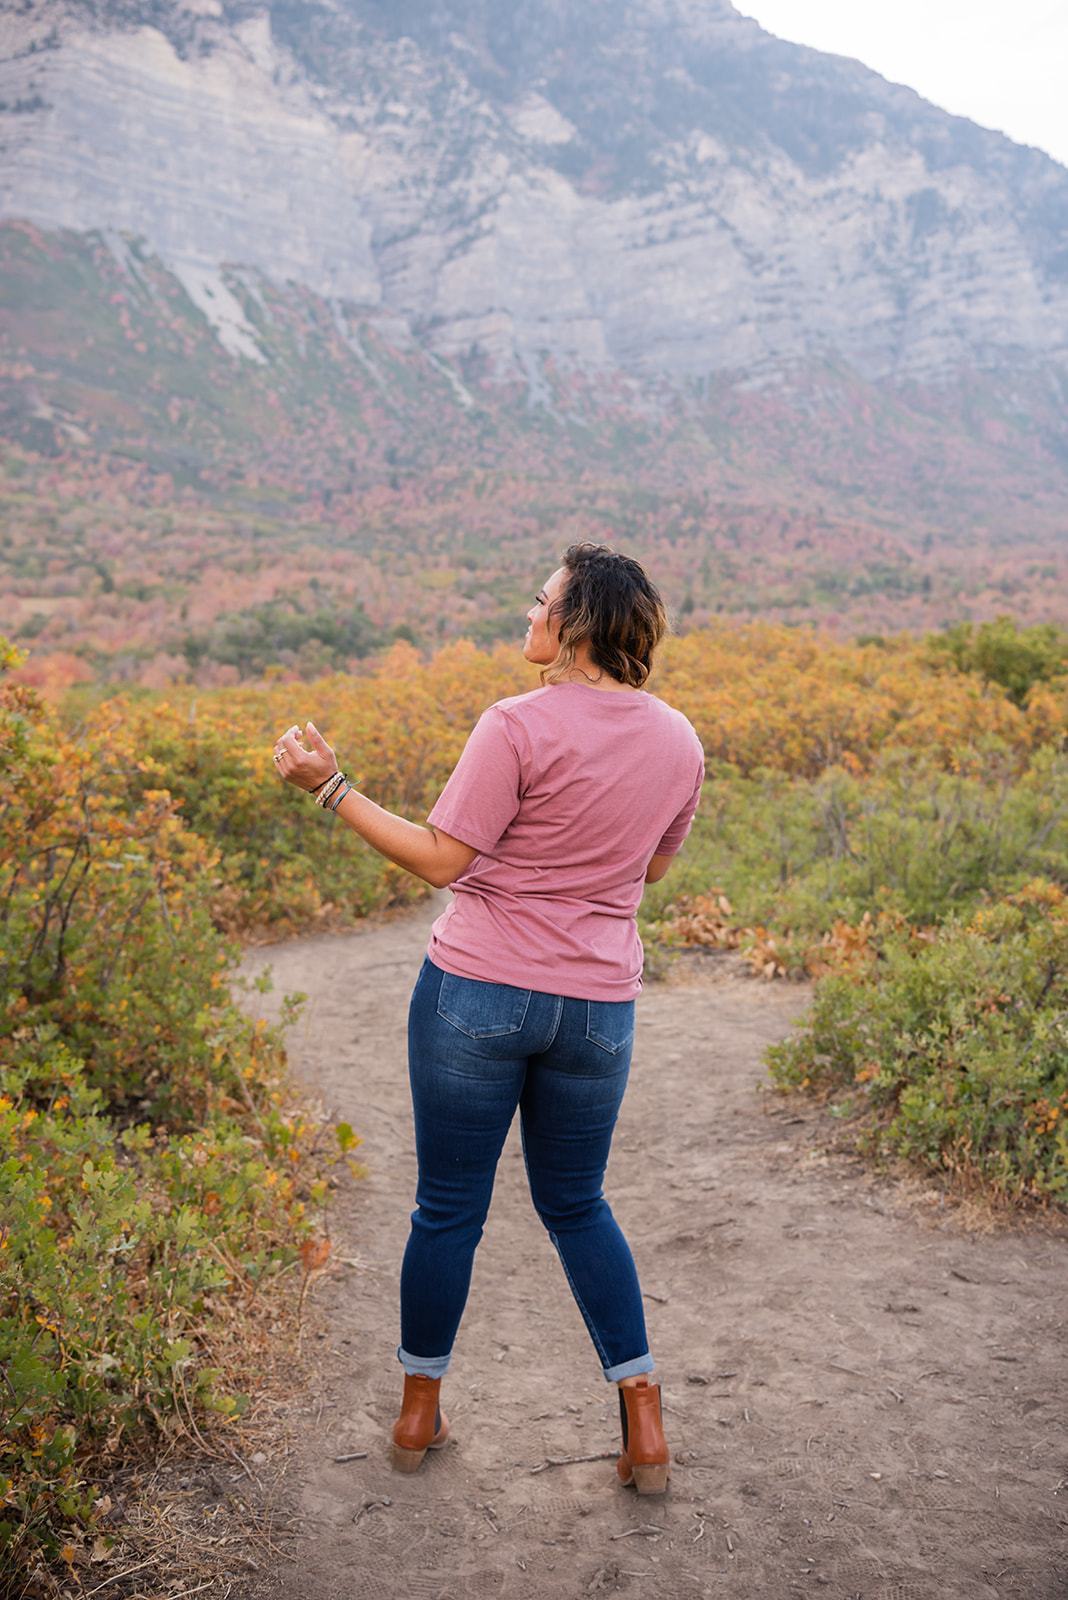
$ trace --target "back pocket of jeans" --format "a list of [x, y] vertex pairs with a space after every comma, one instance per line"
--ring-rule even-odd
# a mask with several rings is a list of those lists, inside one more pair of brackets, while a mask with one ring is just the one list
[[632, 1041], [635, 1030], [635, 1000], [613, 1002], [589, 1000], [586, 1038], [611, 1054], [616, 1054]]
[[472, 1038], [490, 1038], [519, 1032], [524, 1024], [531, 992], [508, 985], [461, 977], [446, 972], [442, 977], [437, 1004], [438, 1015]]

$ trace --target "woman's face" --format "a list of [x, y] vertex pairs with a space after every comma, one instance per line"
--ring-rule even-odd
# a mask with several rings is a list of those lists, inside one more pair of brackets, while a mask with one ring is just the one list
[[553, 602], [557, 600], [567, 580], [567, 570], [561, 566], [552, 574], [538, 592], [534, 602], [527, 614], [529, 623], [522, 653], [529, 662], [540, 665], [547, 665], [554, 661], [558, 652], [559, 628], [559, 617], [550, 614]]

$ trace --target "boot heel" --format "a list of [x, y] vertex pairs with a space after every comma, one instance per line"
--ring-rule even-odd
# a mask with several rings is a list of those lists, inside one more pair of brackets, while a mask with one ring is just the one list
[[405, 1473], [413, 1473], [418, 1469], [426, 1453], [426, 1449], [415, 1450], [403, 1448], [395, 1444], [391, 1444], [391, 1464], [394, 1471]]
[[[428, 1449], [439, 1449], [447, 1442], [450, 1432], [448, 1421], [438, 1402], [441, 1378], [432, 1379], [422, 1374], [405, 1374], [401, 1413], [394, 1426], [390, 1449], [391, 1464], [394, 1471], [411, 1474], [419, 1468]], [[420, 1438], [425, 1441], [421, 1446], [415, 1442]]]
[[639, 1494], [658, 1494], [666, 1491], [669, 1477], [669, 1464], [649, 1464], [643, 1465], [631, 1463], [631, 1471], [634, 1484]]
[[670, 1452], [663, 1433], [659, 1384], [651, 1384], [643, 1375], [632, 1385], [627, 1384], [619, 1386], [619, 1399], [623, 1449], [617, 1462], [617, 1473], [624, 1487], [633, 1485], [637, 1493], [644, 1495], [663, 1494], [667, 1488], [670, 1475]]

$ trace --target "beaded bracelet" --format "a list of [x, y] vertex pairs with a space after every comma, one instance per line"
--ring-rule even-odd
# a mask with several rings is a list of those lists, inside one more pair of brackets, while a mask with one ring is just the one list
[[345, 782], [345, 775], [339, 769], [321, 786], [319, 792], [315, 794], [315, 803], [320, 806], [324, 806], [326, 802], [339, 786]]

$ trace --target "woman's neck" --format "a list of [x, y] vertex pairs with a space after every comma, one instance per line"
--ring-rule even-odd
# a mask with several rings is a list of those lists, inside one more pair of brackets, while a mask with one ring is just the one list
[[638, 692], [634, 686], [623, 684], [606, 673], [602, 673], [599, 681], [594, 681], [580, 673], [578, 676], [570, 677], [558, 681], [570, 683], [572, 682], [607, 692], [614, 692], [618, 691], [628, 693]]

